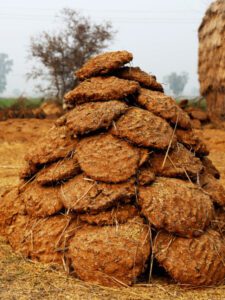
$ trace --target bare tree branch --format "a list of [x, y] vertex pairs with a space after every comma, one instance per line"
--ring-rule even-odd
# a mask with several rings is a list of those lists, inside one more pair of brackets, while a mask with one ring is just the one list
[[[59, 18], [63, 21], [64, 27], [63, 29], [56, 33], [43, 32], [39, 36], [31, 38], [30, 50], [29, 57], [37, 62], [28, 75], [26, 76], [30, 79], [40, 79], [45, 81], [45, 88], [41, 87], [44, 91], [62, 101], [64, 93], [77, 85], [77, 80], [74, 76], [74, 71], [80, 68], [84, 63], [88, 59], [92, 56], [97, 54], [107, 47], [109, 42], [113, 39], [115, 32], [113, 31], [110, 23], [96, 24], [92, 23], [89, 18], [82, 16], [74, 10], [66, 8], [61, 11]], [[48, 81], [48, 85], [46, 87], [46, 81]]]

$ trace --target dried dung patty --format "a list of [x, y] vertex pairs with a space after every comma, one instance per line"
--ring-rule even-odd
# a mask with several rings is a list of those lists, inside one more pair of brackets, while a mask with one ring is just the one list
[[45, 187], [38, 184], [36, 181], [27, 184], [21, 196], [25, 204], [26, 210], [30, 216], [35, 217], [44, 217], [49, 216], [58, 212], [63, 208], [63, 206], [59, 187]]
[[147, 260], [150, 254], [149, 227], [143, 224], [143, 220], [137, 216], [136, 218], [130, 219], [127, 223], [116, 226], [105, 226], [101, 227], [97, 226], [87, 226], [78, 231], [71, 241], [69, 248], [69, 255], [71, 259], [75, 274], [81, 279], [88, 282], [111, 286], [120, 286], [132, 284], [143, 271]]
[[[140, 108], [133, 107], [126, 112], [115, 124], [111, 132], [118, 137], [125, 138], [136, 144], [140, 146], [157, 148], [158, 149], [166, 149], [169, 145], [173, 136], [173, 130], [166, 121], [156, 116], [150, 112]], [[172, 145], [176, 142], [176, 138], [173, 138]]]
[[139, 94], [136, 99], [137, 103], [144, 107], [151, 112], [175, 124], [177, 123], [177, 125], [185, 129], [190, 128], [190, 119], [187, 113], [184, 112], [176, 103], [174, 99], [168, 96], [163, 93], [146, 89], [141, 88], [139, 92]]
[[15, 217], [19, 214], [21, 214], [21, 215], [26, 213], [25, 206], [25, 205], [22, 199], [19, 194], [19, 190], [18, 187], [15, 187], [9, 191], [6, 191], [0, 198], [0, 234], [4, 236], [5, 236], [7, 228], [12, 222]]
[[29, 257], [30, 253], [30, 240], [32, 240], [32, 227], [35, 221], [34, 219], [30, 218], [31, 217], [27, 215], [23, 215], [17, 214], [19, 215], [16, 215], [11, 224], [7, 229], [7, 236], [9, 243], [14, 251], [21, 253], [24, 257]]
[[27, 239], [27, 245], [29, 245], [30, 252], [29, 256], [33, 259], [46, 263], [53, 263], [63, 264], [63, 260], [65, 260], [65, 254], [67, 250], [68, 244], [69, 239], [73, 236], [78, 228], [80, 228], [80, 224], [77, 219], [67, 215], [57, 215], [50, 218], [46, 218], [40, 219], [35, 221], [31, 229], [32, 231], [32, 240]]
[[219, 233], [213, 230], [209, 230], [197, 238], [188, 238], [176, 237], [164, 232], [160, 232], [156, 237], [154, 244], [154, 252], [157, 260], [176, 281], [185, 284], [189, 284], [195, 286], [209, 286], [221, 283], [224, 281], [225, 275], [225, 245]]
[[51, 164], [51, 165], [45, 167], [37, 174], [36, 179], [37, 182], [42, 185], [47, 185], [58, 182], [67, 180], [72, 177], [73, 177], [81, 172], [80, 167], [76, 158], [77, 157], [73, 157], [71, 158], [66, 158], [64, 159]]
[[186, 179], [189, 179], [189, 177], [197, 178], [199, 174], [203, 170], [203, 166], [199, 158], [196, 157], [188, 150], [181, 144], [178, 143], [177, 146], [169, 151], [168, 156], [164, 153], [153, 153], [150, 158], [151, 165], [153, 170], [155, 174], [159, 176], [172, 177], [178, 177]]
[[199, 120], [195, 119], [191, 119], [191, 128], [194, 129], [201, 129], [202, 125], [201, 127], [201, 122]]
[[143, 167], [139, 169], [138, 174], [138, 181], [139, 185], [148, 185], [152, 183], [152, 181], [153, 183], [156, 177], [154, 172], [151, 166], [147, 165], [143, 166]]
[[68, 209], [78, 212], [87, 212], [85, 211], [96, 212], [101, 211], [115, 205], [120, 201], [127, 201], [131, 199], [135, 194], [135, 188], [133, 179], [128, 181], [128, 182], [116, 184], [109, 184], [101, 182], [97, 182], [88, 178], [84, 174], [80, 174], [67, 182], [61, 187], [61, 195], [64, 206]]
[[159, 91], [163, 92], [163, 88], [161, 84], [156, 81], [156, 77], [149, 74], [143, 71], [138, 67], [124, 67], [115, 71], [114, 75], [120, 78], [130, 80], [136, 81], [142, 86], [148, 88], [152, 90]]
[[211, 225], [212, 229], [216, 230], [218, 232], [224, 237], [225, 237], [225, 211], [223, 207], [219, 207], [215, 209], [215, 214], [213, 220], [211, 221]]
[[212, 202], [209, 197], [205, 194], [196, 186], [189, 182], [177, 179], [158, 177], [151, 186], [143, 187], [139, 187], [139, 203], [143, 214], [149, 221], [152, 224], [157, 228], [161, 229], [162, 228], [170, 232], [176, 233], [182, 236], [196, 236], [201, 234], [213, 217], [214, 210], [213, 207]]
[[45, 136], [39, 140], [37, 144], [33, 147], [25, 157], [25, 160], [31, 163], [31, 165], [40, 165], [56, 161], [61, 158], [67, 157], [70, 153], [74, 151], [77, 143], [76, 139], [71, 138], [67, 128], [64, 126], [59, 127], [55, 126], [48, 132], [47, 132]]
[[23, 167], [21, 169], [19, 173], [20, 180], [21, 179], [28, 179], [30, 178], [38, 172], [39, 168], [38, 166], [33, 163], [28, 161], [24, 161]]
[[189, 114], [189, 115], [192, 119], [196, 119], [202, 122], [206, 122], [208, 119], [208, 114], [206, 112], [199, 108], [193, 107], [189, 107], [184, 110]]
[[129, 204], [125, 204], [125, 205], [118, 204], [117, 206], [109, 210], [99, 212], [98, 214], [85, 214], [79, 215], [79, 217], [81, 221], [89, 223], [91, 225], [96, 225], [100, 226], [107, 225], [116, 225], [125, 223], [130, 219], [135, 217], [139, 215], [139, 213], [137, 209], [134, 205]]
[[176, 132], [177, 140], [181, 143], [185, 145], [189, 150], [195, 152], [195, 154], [201, 157], [209, 154], [209, 152], [206, 146], [196, 135], [192, 130], [187, 130], [177, 129]]
[[205, 171], [213, 176], [217, 179], [220, 179], [220, 174], [218, 170], [214, 165], [211, 160], [207, 157], [203, 157], [202, 156], [201, 161], [204, 167]]
[[222, 206], [225, 206], [225, 190], [222, 184], [212, 175], [206, 172], [203, 172], [200, 176], [199, 178], [200, 184], [203, 190], [211, 197], [212, 201]]
[[76, 73], [76, 77], [81, 80], [95, 76], [99, 75], [103, 75], [108, 73], [113, 70], [117, 69], [125, 64], [129, 62], [133, 59], [133, 54], [127, 51], [115, 51], [113, 52], [107, 52], [96, 56], [88, 60]]
[[83, 82], [73, 90], [67, 93], [64, 97], [66, 103], [79, 104], [87, 102], [98, 101], [105, 101], [118, 99], [122, 99], [126, 97], [131, 94], [133, 94], [139, 90], [139, 84], [134, 81], [130, 81], [122, 79], [112, 76], [108, 77], [95, 77], [87, 80]]
[[140, 158], [140, 154], [139, 149], [132, 146], [125, 141], [122, 140], [109, 134], [102, 134], [94, 136], [88, 137], [83, 139], [78, 143], [76, 151], [79, 164], [80, 164], [81, 168], [87, 175], [93, 179], [106, 182], [116, 182], [114, 183], [125, 181], [133, 175], [135, 174], [139, 165]]
[[149, 159], [149, 154], [151, 153], [149, 149], [143, 148], [139, 148], [140, 156], [139, 167], [140, 167], [146, 163], [147, 163], [147, 162]]
[[107, 128], [111, 126], [112, 122], [116, 119], [127, 110], [128, 106], [124, 103], [116, 100], [105, 102], [97, 102], [85, 103], [81, 105], [75, 107], [73, 110], [66, 114], [66, 124], [68, 127], [74, 134], [79, 135], [95, 131], [102, 128]]

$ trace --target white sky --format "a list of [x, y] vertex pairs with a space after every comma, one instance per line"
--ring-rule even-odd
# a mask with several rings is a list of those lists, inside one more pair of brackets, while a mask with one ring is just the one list
[[15, 89], [28, 95], [34, 95], [34, 82], [27, 82], [25, 76], [30, 69], [31, 63], [27, 61], [27, 56], [29, 47], [30, 37], [45, 30], [52, 31], [60, 25], [56, 22], [55, 15], [63, 8], [67, 7], [79, 10], [83, 14], [90, 17], [94, 22], [100, 22], [104, 20], [112, 22], [113, 27], [117, 32], [115, 39], [109, 50], [121, 50], [125, 49], [132, 52], [134, 55], [133, 65], [142, 67], [145, 71], [155, 74], [161, 82], [163, 77], [173, 71], [178, 72], [187, 71], [189, 74], [189, 82], [186, 88], [186, 93], [190, 93], [194, 87], [198, 87], [197, 67], [198, 47], [198, 40], [197, 31], [206, 10], [212, 0], [96, 0], [40, 0], [36, 1], [28, 0], [0, 0], [0, 35], [1, 41], [0, 48], [0, 52], [7, 53], [14, 62], [13, 70], [8, 76], [8, 82], [7, 91], [3, 94], [11, 95]]

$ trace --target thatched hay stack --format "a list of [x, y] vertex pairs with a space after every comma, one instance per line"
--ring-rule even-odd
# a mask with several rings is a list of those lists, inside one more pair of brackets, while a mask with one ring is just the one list
[[225, 0], [214, 1], [207, 11], [199, 28], [199, 78], [201, 90], [201, 94], [206, 97], [208, 109], [211, 119], [216, 117], [225, 118]]

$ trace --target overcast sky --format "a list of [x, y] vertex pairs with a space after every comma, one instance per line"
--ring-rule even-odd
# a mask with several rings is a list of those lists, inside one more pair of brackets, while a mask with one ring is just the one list
[[8, 76], [8, 85], [5, 95], [11, 95], [17, 90], [28, 95], [34, 94], [34, 82], [27, 82], [25, 75], [30, 69], [31, 63], [27, 61], [27, 57], [30, 41], [30, 37], [45, 30], [51, 31], [60, 26], [56, 21], [55, 15], [63, 8], [68, 7], [78, 10], [83, 14], [90, 17], [94, 22], [111, 21], [113, 27], [117, 32], [115, 39], [108, 50], [121, 50], [125, 49], [132, 52], [134, 56], [133, 66], [139, 66], [145, 70], [155, 74], [161, 82], [164, 76], [174, 71], [179, 73], [186, 70], [189, 74], [189, 82], [186, 88], [186, 93], [190, 93], [192, 89], [198, 87], [197, 65], [198, 53], [198, 40], [197, 31], [206, 10], [212, 0], [113, 0], [109, 1], [105, 0], [40, 0], [36, 1], [28, 0], [0, 0], [0, 34], [1, 40], [0, 51], [8, 54], [10, 58], [14, 60], [13, 70]]

